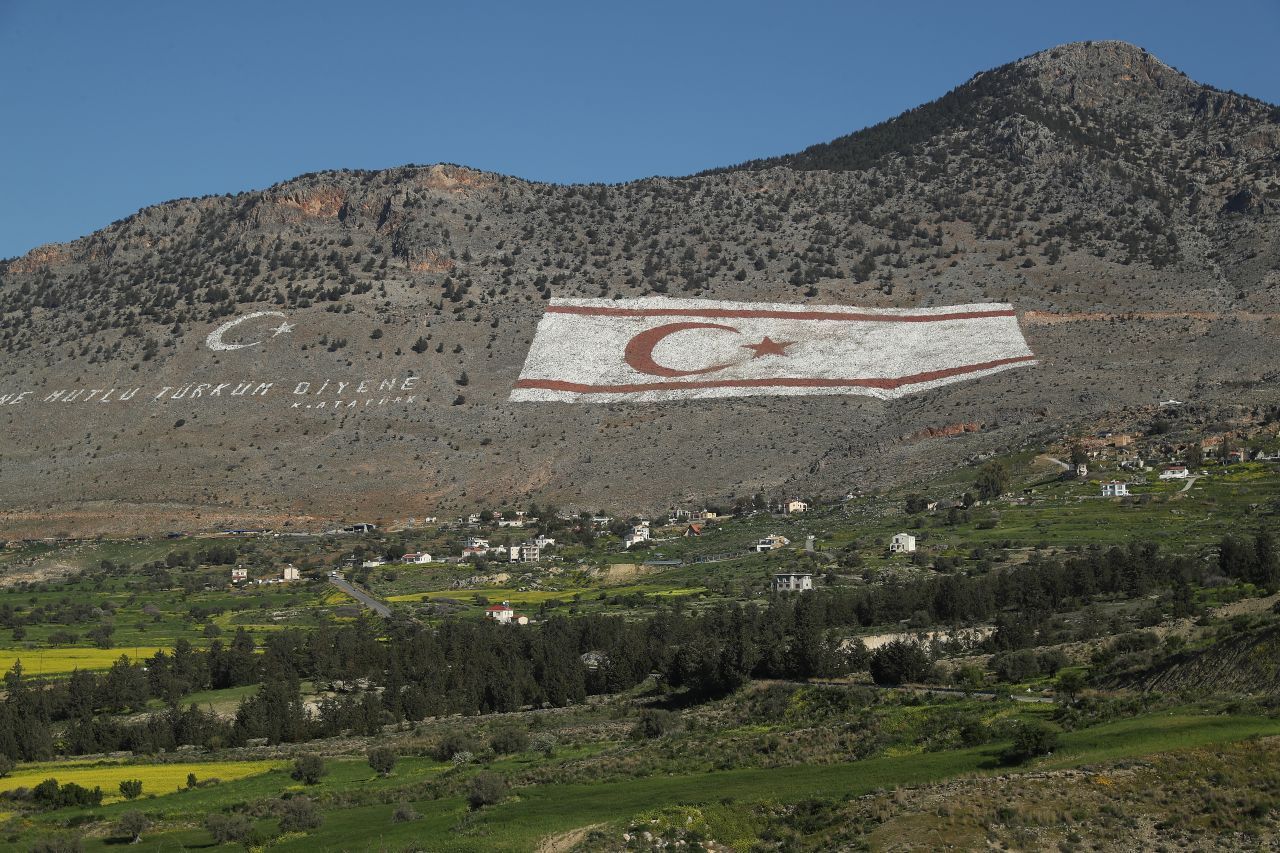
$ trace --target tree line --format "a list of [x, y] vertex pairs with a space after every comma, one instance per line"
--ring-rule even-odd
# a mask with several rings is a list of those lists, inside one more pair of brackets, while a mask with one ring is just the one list
[[[997, 623], [998, 629], [986, 643], [993, 653], [1035, 646], [1049, 617], [1102, 597], [1137, 598], [1168, 590], [1175, 607], [1189, 607], [1191, 587], [1203, 583], [1215, 566], [1186, 556], [1163, 555], [1154, 543], [1134, 543], [1126, 547], [1092, 548], [1060, 557], [1033, 557], [1029, 563], [973, 576], [937, 575], [870, 587], [840, 588], [770, 600], [766, 605], [725, 602], [695, 612], [675, 598], [642, 620], [603, 614], [551, 618], [539, 625], [521, 627], [458, 617], [430, 625], [404, 619], [381, 622], [366, 617], [343, 625], [324, 623], [314, 629], [272, 632], [260, 642], [241, 629], [227, 644], [215, 638], [205, 650], [183, 641], [138, 663], [123, 657], [105, 672], [76, 671], [65, 679], [40, 682], [23, 675], [20, 662], [4, 677], [5, 695], [0, 705], [0, 754], [24, 761], [125, 749], [148, 752], [189, 744], [215, 748], [255, 741], [298, 742], [345, 733], [376, 734], [384, 724], [450, 714], [478, 714], [579, 703], [589, 695], [621, 692], [651, 678], [700, 698], [727, 694], [754, 678], [800, 679], [833, 676], [869, 666], [869, 657], [860, 643], [841, 643], [838, 638], [855, 629], [923, 618], [931, 624]], [[1271, 534], [1229, 536], [1222, 543], [1216, 569], [1225, 575], [1272, 588], [1280, 581], [1280, 562]], [[192, 692], [260, 684], [229, 719], [182, 703]], [[329, 689], [312, 711], [302, 700], [303, 679]], [[114, 715], [147, 709], [156, 699], [165, 709], [142, 718], [121, 719]]]

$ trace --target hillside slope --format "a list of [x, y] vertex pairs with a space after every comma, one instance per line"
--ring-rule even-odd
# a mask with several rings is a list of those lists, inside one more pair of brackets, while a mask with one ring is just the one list
[[1113, 679], [1113, 685], [1180, 695], [1229, 695], [1272, 696], [1280, 694], [1280, 629], [1266, 628], [1260, 630], [1250, 630], [1225, 638], [1202, 649], [1186, 651], [1170, 656], [1153, 666]]
[[[657, 178], [616, 186], [555, 186], [445, 165], [303, 175], [267, 190], [162, 203], [72, 243], [46, 246], [0, 265], [0, 528], [14, 533], [277, 522], [288, 518], [401, 517], [489, 502], [541, 501], [637, 510], [702, 498], [755, 493], [835, 493], [900, 481], [1113, 412], [1141, 409], [1167, 397], [1243, 405], [1275, 400], [1277, 368], [1271, 343], [1280, 331], [1280, 108], [1201, 85], [1130, 44], [1099, 42], [1063, 46], [979, 75], [942, 98], [875, 127], [797, 154], [686, 178]], [[905, 308], [1001, 300], [1013, 304], [1040, 365], [889, 402], [845, 396], [612, 405], [517, 404], [506, 401], [549, 297], [655, 295]], [[257, 346], [211, 352], [205, 338], [223, 322], [255, 312], [280, 312], [251, 321]], [[340, 387], [344, 408], [317, 407]], [[980, 425], [943, 441], [953, 424]]]

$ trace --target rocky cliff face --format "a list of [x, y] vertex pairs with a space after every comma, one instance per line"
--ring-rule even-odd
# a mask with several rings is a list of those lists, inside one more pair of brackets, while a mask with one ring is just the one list
[[[708, 497], [768, 492], [829, 493], [899, 481], [1107, 413], [1140, 408], [1167, 397], [1247, 404], [1275, 400], [1280, 278], [1280, 109], [1201, 85], [1128, 44], [1066, 45], [980, 75], [940, 99], [880, 125], [794, 155], [680, 179], [657, 178], [616, 186], [554, 186], [445, 165], [305, 175], [260, 192], [166, 202], [69, 244], [41, 248], [0, 265], [0, 498], [10, 530], [119, 528], [145, 522], [189, 526], [296, 517], [403, 517], [468, 505], [529, 499], [637, 510]], [[548, 297], [628, 297], [650, 295], [902, 307], [997, 301], [1014, 303], [1041, 365], [888, 403], [855, 397], [765, 398], [639, 405], [514, 404], [506, 401]], [[239, 317], [224, 339], [243, 349], [210, 350], [207, 335]]]

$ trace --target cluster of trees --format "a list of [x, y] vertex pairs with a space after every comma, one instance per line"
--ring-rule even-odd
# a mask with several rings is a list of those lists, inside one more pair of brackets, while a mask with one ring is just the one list
[[[562, 706], [582, 701], [587, 695], [620, 692], [652, 676], [701, 698], [726, 694], [753, 678], [829, 677], [870, 665], [878, 681], [920, 680], [932, 663], [912, 648], [893, 645], [871, 657], [859, 643], [841, 645], [835, 638], [852, 629], [913, 619], [935, 625], [995, 621], [999, 629], [987, 642], [1010, 679], [1057, 668], [1062, 662], [1015, 652], [1036, 646], [1050, 616], [1102, 597], [1136, 598], [1164, 590], [1189, 613], [1192, 585], [1203, 582], [1211, 567], [1192, 558], [1162, 555], [1154, 544], [1136, 543], [1126, 547], [1090, 548], [1060, 559], [1033, 556], [1027, 565], [971, 576], [945, 575], [775, 599], [765, 607], [728, 603], [690, 613], [676, 599], [642, 621], [599, 613], [522, 628], [456, 618], [430, 627], [406, 620], [382, 624], [370, 620], [271, 633], [260, 645], [242, 630], [227, 644], [215, 639], [205, 651], [180, 640], [172, 652], [158, 652], [141, 664], [123, 658], [104, 673], [76, 672], [64, 680], [35, 684], [22, 675], [20, 663], [6, 676], [0, 711], [0, 754], [29, 762], [60, 752], [80, 754], [123, 749], [151, 751], [183, 744], [238, 745], [259, 737], [273, 743], [297, 742], [349, 732], [376, 734], [386, 723], [456, 713], [508, 712], [527, 706]], [[1273, 586], [1280, 571], [1272, 536], [1263, 533], [1251, 538], [1227, 537], [1222, 544], [1218, 568], [1226, 575]], [[243, 700], [232, 721], [179, 703], [194, 691], [256, 684], [261, 688]], [[337, 689], [312, 712], [303, 703], [299, 684], [304, 678], [330, 683]], [[153, 697], [166, 702], [167, 711], [127, 723], [110, 715], [144, 708]]]
[[1280, 587], [1280, 553], [1274, 536], [1269, 530], [1262, 530], [1256, 536], [1250, 537], [1229, 535], [1222, 539], [1219, 548], [1219, 567], [1224, 575], [1237, 578], [1271, 590]]

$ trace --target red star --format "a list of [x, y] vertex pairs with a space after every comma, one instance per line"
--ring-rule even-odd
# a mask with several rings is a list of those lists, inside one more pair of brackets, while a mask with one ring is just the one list
[[796, 343], [792, 341], [775, 341], [766, 335], [761, 342], [755, 344], [743, 345], [743, 348], [751, 349], [754, 353], [752, 357], [753, 360], [767, 355], [787, 356], [786, 348]]

